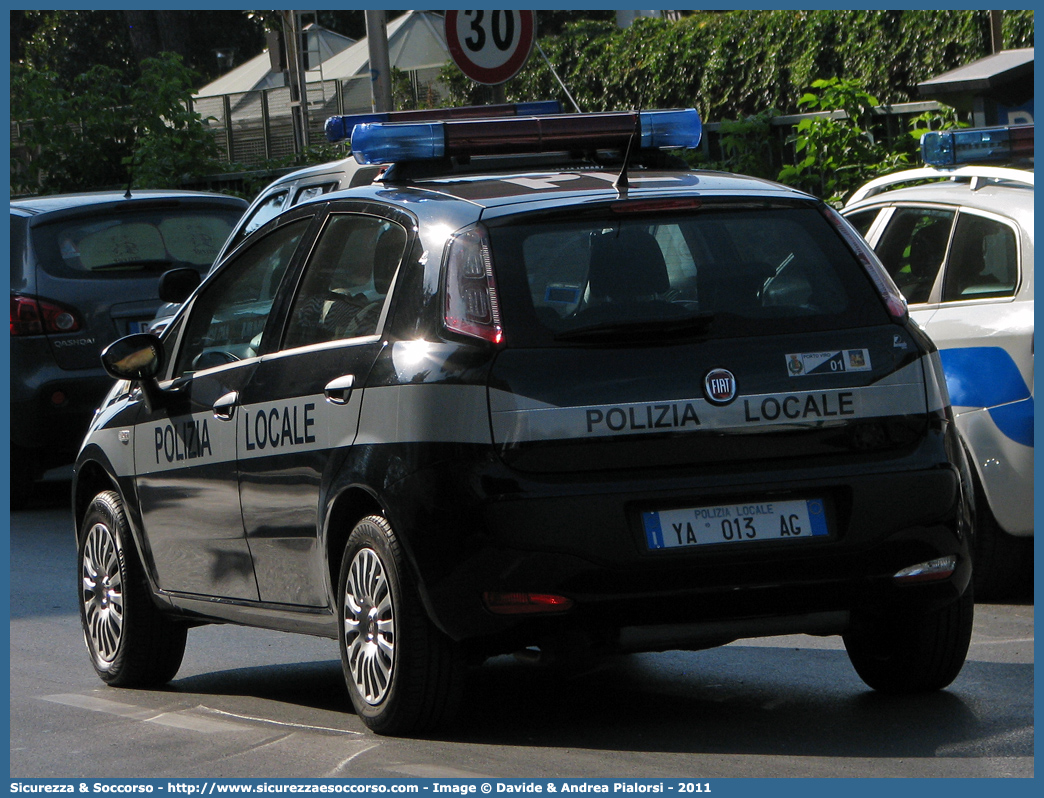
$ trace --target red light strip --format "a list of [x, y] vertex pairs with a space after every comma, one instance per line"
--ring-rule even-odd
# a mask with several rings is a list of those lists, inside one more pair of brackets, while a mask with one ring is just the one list
[[630, 137], [638, 130], [638, 114], [631, 112], [606, 114], [566, 115], [551, 117], [524, 117], [444, 122], [445, 154], [449, 156], [503, 154], [552, 151], [557, 148], [566, 150], [574, 148], [625, 148]]

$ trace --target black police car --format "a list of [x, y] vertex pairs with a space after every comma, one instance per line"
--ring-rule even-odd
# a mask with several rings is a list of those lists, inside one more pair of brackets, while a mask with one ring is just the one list
[[48, 469], [71, 464], [94, 411], [113, 382], [98, 363], [101, 350], [119, 337], [142, 330], [159, 305], [158, 286], [162, 272], [179, 266], [201, 274], [207, 271], [247, 205], [243, 199], [209, 193], [161, 190], [137, 190], [81, 193], [20, 198], [10, 200], [11, 248], [10, 269], [11, 439], [11, 494], [13, 506], [24, 501], [31, 483]]
[[902, 692], [943, 689], [962, 668], [971, 633], [968, 474], [955, 433], [936, 349], [907, 318], [906, 304], [868, 246], [843, 219], [815, 198], [760, 179], [687, 169], [659, 148], [696, 145], [701, 128], [694, 110], [350, 125], [356, 159], [391, 164], [377, 184], [333, 193], [285, 212], [256, 231], [201, 285], [160, 339], [142, 333], [112, 344], [102, 359], [119, 382], [102, 405], [78, 459], [74, 486], [83, 627], [93, 666], [109, 685], [159, 685], [176, 675], [191, 625], [230, 622], [338, 639], [350, 698], [364, 723], [381, 734], [426, 730], [450, 718], [461, 699], [466, 665], [501, 652], [629, 652], [708, 648], [740, 638], [793, 633], [842, 636], [858, 674], [875, 689]]

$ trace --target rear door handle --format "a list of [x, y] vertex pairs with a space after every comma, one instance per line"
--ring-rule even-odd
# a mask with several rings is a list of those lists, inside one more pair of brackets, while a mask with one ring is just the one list
[[213, 405], [213, 413], [215, 418], [224, 421], [229, 421], [233, 419], [235, 409], [238, 403], [238, 392], [231, 392], [219, 398]]
[[350, 398], [354, 384], [354, 375], [348, 374], [340, 377], [336, 378], [327, 384], [324, 390], [325, 396], [328, 402], [340, 405], [347, 404]]

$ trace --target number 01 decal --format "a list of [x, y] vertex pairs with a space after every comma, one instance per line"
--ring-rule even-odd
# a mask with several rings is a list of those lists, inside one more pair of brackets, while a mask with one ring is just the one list
[[531, 11], [503, 10], [471, 10], [467, 11], [446, 11], [445, 23], [447, 44], [454, 61], [466, 75], [477, 82], [492, 85], [500, 84], [517, 74], [528, 58], [535, 39], [535, 14]]

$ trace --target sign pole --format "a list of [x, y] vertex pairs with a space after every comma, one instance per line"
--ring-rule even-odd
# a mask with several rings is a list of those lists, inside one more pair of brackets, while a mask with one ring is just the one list
[[386, 16], [384, 10], [366, 10], [365, 16], [371, 84], [371, 103], [373, 112], [384, 112], [394, 110], [392, 106], [391, 71], [387, 37]]

